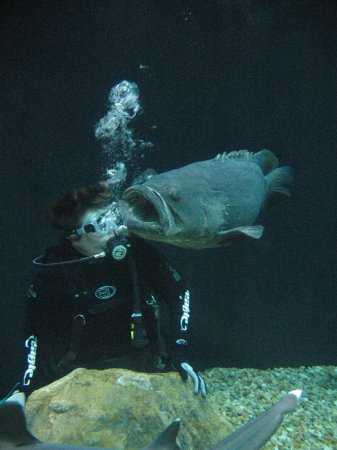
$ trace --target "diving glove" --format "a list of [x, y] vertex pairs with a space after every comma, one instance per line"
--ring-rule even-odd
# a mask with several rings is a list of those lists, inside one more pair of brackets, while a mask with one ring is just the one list
[[202, 396], [206, 397], [207, 392], [206, 385], [204, 380], [193, 368], [187, 361], [188, 359], [188, 348], [186, 344], [184, 345], [177, 345], [173, 348], [172, 353], [172, 361], [173, 367], [177, 370], [181, 377], [184, 382], [190, 377], [194, 383], [194, 394], [197, 395], [201, 392]]
[[207, 393], [206, 383], [205, 382], [203, 378], [203, 377], [196, 373], [192, 367], [186, 362], [182, 362], [180, 365], [180, 370], [179, 368], [177, 369], [181, 376], [184, 381], [186, 381], [189, 375], [194, 383], [194, 395], [198, 395], [200, 391], [203, 397], [206, 397]]

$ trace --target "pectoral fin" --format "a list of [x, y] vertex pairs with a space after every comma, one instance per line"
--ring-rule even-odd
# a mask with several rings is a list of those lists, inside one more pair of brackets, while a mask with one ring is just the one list
[[149, 445], [141, 450], [180, 450], [180, 448], [176, 442], [177, 435], [180, 428], [180, 419], [177, 419], [169, 425], [155, 440], [153, 443]]
[[27, 430], [26, 421], [24, 413], [24, 405], [25, 401], [24, 394], [18, 393], [19, 394], [14, 394], [6, 401], [1, 404], [0, 409], [0, 448], [12, 448], [18, 446], [24, 446], [30, 444], [37, 444], [40, 442]]
[[250, 226], [246, 226], [238, 227], [227, 230], [220, 231], [218, 234], [223, 240], [224, 242], [228, 241], [232, 239], [243, 238], [248, 237], [246, 238], [258, 239], [262, 236], [264, 229], [265, 228], [261, 225], [254, 225]]

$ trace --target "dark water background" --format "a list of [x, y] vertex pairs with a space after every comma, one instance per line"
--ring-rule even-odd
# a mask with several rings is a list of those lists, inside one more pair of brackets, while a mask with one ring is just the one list
[[266, 226], [261, 241], [239, 243], [227, 248], [197, 252], [168, 247], [164, 249], [189, 281], [193, 297], [193, 363], [200, 368], [215, 366], [260, 367], [337, 364], [336, 257], [336, 171], [337, 167], [336, 124], [336, 2], [315, 0], [169, 1], [45, 1], [2, 2], [0, 19], [1, 53], [1, 243], [2, 253], [1, 288], [1, 390], [5, 391], [15, 382], [18, 375], [20, 340], [26, 290], [33, 273], [31, 260], [57, 237], [48, 224], [46, 212], [51, 201], [63, 189], [98, 181], [104, 168], [100, 147], [94, 139], [93, 126], [106, 112], [108, 92], [113, 85], [125, 78], [139, 85], [144, 113], [136, 126], [137, 134], [155, 143], [153, 154], [142, 161], [143, 167], [151, 166], [161, 172], [190, 162], [210, 158], [221, 151], [244, 148], [255, 150], [269, 148], [275, 152], [283, 165], [291, 165], [296, 170], [296, 183], [292, 199], [265, 213], [259, 222]]

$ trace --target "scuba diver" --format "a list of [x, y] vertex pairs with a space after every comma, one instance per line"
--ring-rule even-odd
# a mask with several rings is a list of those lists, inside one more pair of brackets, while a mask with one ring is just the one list
[[205, 383], [188, 362], [188, 328], [190, 320], [190, 294], [180, 274], [149, 244], [140, 238], [128, 235], [127, 230], [118, 217], [118, 204], [112, 200], [113, 195], [111, 186], [108, 182], [102, 181], [93, 186], [77, 188], [63, 194], [51, 209], [51, 223], [63, 232], [59, 245], [47, 248], [45, 254], [32, 261], [40, 268], [29, 290], [25, 334], [26, 360], [20, 387], [26, 394], [63, 376], [78, 367], [97, 369], [114, 368], [124, 368], [137, 371], [153, 372], [178, 371], [185, 382], [191, 376], [195, 394], [206, 395]]

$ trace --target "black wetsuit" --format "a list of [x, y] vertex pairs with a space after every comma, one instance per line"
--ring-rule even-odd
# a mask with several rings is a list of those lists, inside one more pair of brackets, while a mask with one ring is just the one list
[[[27, 393], [60, 377], [77, 367], [99, 368], [120, 367], [143, 371], [170, 370], [176, 354], [179, 360], [186, 360], [188, 324], [190, 315], [189, 304], [189, 293], [181, 277], [159, 253], [148, 243], [138, 238], [131, 240], [131, 250], [123, 261], [115, 261], [110, 257], [100, 258], [94, 261], [40, 268], [34, 282], [29, 289], [25, 345], [27, 354], [22, 382], [22, 387]], [[141, 346], [132, 338], [131, 327], [131, 316], [134, 311], [135, 289], [139, 292], [143, 317], [140, 332], [145, 328], [148, 345]], [[48, 248], [43, 263], [66, 261], [83, 258], [68, 241], [56, 247]], [[136, 269], [136, 282], [130, 268], [131, 261]]]

